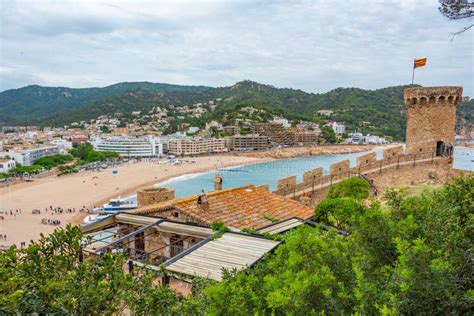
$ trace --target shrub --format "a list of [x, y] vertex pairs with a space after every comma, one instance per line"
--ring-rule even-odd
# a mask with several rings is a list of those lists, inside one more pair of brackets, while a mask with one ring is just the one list
[[357, 218], [363, 213], [363, 207], [356, 199], [349, 197], [340, 197], [342, 198], [325, 199], [319, 203], [316, 207], [315, 216], [318, 222], [322, 222], [340, 229], [347, 229], [351, 224], [355, 222]]
[[331, 187], [328, 193], [327, 198], [335, 198], [350, 197], [359, 200], [366, 199], [369, 195], [369, 186], [368, 182], [364, 179], [357, 177], [351, 177], [353, 178], [346, 179], [336, 184]]

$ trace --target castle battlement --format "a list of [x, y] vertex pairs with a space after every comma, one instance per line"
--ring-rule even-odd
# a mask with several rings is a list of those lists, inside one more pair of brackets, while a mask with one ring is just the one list
[[461, 100], [463, 87], [445, 86], [443, 87], [426, 87], [408, 88], [404, 90], [404, 98], [407, 111], [407, 120], [406, 147], [408, 153], [415, 153], [435, 151], [439, 156], [446, 146], [454, 145], [455, 135], [456, 109], [457, 103]]
[[418, 107], [422, 105], [445, 105], [452, 106], [457, 104], [461, 100], [463, 89], [462, 87], [452, 86], [446, 86], [442, 87], [424, 87], [408, 88], [404, 90], [404, 98], [406, 107], [409, 108]]
[[367, 178], [367, 176], [379, 178], [377, 185], [384, 187], [403, 183], [415, 179], [419, 180], [434, 179], [444, 180], [449, 172], [452, 159], [451, 157], [437, 156], [435, 151], [430, 151], [411, 153], [404, 153], [404, 146], [398, 146], [385, 149], [379, 160], [375, 152], [370, 152], [357, 158], [357, 165], [351, 166], [349, 160], [344, 160], [331, 165], [329, 174], [323, 175], [323, 168], [318, 168], [305, 172], [303, 176], [303, 182], [298, 183], [297, 177], [293, 175], [277, 181], [277, 187], [274, 193], [290, 198], [299, 199], [303, 198], [308, 198], [306, 204], [311, 205], [325, 197], [327, 191], [333, 184], [345, 179], [357, 176]]

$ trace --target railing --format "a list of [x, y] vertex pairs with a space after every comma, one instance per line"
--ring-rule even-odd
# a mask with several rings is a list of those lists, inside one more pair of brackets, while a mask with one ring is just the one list
[[284, 196], [295, 198], [301, 194], [301, 193], [310, 192], [327, 187], [344, 179], [369, 173], [382, 173], [383, 170], [391, 168], [398, 170], [400, 166], [404, 166], [412, 164], [414, 166], [421, 163], [433, 163], [435, 159], [442, 158], [444, 157], [436, 157], [435, 152], [426, 152], [407, 155], [401, 155], [391, 158], [387, 158], [370, 162], [366, 164], [361, 164], [338, 173], [334, 173], [317, 178], [310, 182], [303, 182], [287, 188], [277, 189], [274, 193]]

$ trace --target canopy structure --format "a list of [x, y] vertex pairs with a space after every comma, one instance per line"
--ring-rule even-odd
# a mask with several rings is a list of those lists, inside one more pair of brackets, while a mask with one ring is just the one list
[[232, 270], [241, 270], [251, 266], [278, 246], [280, 242], [267, 239], [261, 235], [250, 235], [238, 232], [228, 232], [220, 236], [221, 232], [214, 232], [211, 228], [190, 223], [176, 222], [161, 218], [138, 214], [121, 213], [111, 215], [98, 221], [82, 226], [81, 230], [88, 236], [92, 236], [92, 242], [84, 250], [93, 255], [100, 255], [106, 252], [114, 252], [119, 251], [127, 254], [130, 262], [160, 272], [159, 265], [164, 264], [165, 270], [171, 274], [188, 277], [199, 276], [221, 281], [223, 269]]
[[269, 240], [259, 236], [252, 236], [239, 233], [226, 233], [218, 239], [209, 238], [205, 240], [177, 256], [165, 262], [166, 271], [194, 276], [198, 276], [213, 279], [218, 281], [222, 280], [222, 275], [223, 269], [230, 270], [242, 270], [253, 265], [267, 253], [270, 252], [280, 244], [280, 241]]

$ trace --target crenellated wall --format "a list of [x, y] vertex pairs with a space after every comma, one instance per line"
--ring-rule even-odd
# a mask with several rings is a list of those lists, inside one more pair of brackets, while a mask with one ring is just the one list
[[296, 181], [296, 176], [292, 176], [278, 180], [277, 185], [277, 190], [287, 190], [295, 187], [297, 182]]
[[377, 160], [377, 156], [375, 152], [372, 152], [365, 155], [361, 156], [357, 158], [357, 165], [360, 166], [367, 166], [373, 163]]
[[434, 182], [445, 182], [451, 177], [450, 173], [452, 161], [452, 157], [437, 157], [435, 152], [429, 152], [410, 154], [404, 154], [402, 146], [387, 148], [383, 153], [383, 158], [378, 160], [375, 151], [359, 157], [358, 157], [356, 166], [351, 167], [349, 159], [330, 165], [330, 174], [324, 175], [322, 168], [318, 168], [310, 170], [304, 173], [302, 183], [297, 183], [296, 176], [287, 177], [278, 181], [277, 185], [277, 189], [274, 193], [298, 200], [307, 205], [313, 205], [323, 199], [329, 189], [333, 184], [345, 179], [356, 176], [361, 176], [371, 180], [373, 184], [372, 191], [377, 194], [381, 193], [390, 187], [402, 185], [407, 185], [419, 182], [430, 180]]
[[456, 112], [456, 106], [462, 96], [463, 87], [416, 87], [404, 89], [404, 99], [407, 111], [406, 152], [403, 146], [394, 147], [384, 150], [382, 159], [378, 161], [375, 153], [369, 153], [357, 159], [357, 165], [351, 169], [349, 159], [330, 165], [330, 174], [324, 176], [321, 168], [310, 170], [304, 174], [302, 183], [297, 183], [294, 176], [279, 180], [275, 193], [300, 200], [307, 205], [313, 204], [324, 198], [330, 186], [344, 179], [356, 176], [360, 176], [370, 180], [372, 194], [378, 194], [390, 187], [428, 181], [436, 183], [443, 183], [449, 180], [455, 173], [452, 168], [452, 157], [446, 157], [447, 149], [454, 143]]
[[399, 156], [404, 154], [404, 150], [403, 146], [399, 146], [395, 147], [389, 148], [383, 151], [383, 158], [388, 160], [392, 159], [396, 159]]
[[319, 168], [313, 169], [304, 173], [303, 177], [303, 181], [306, 183], [311, 183], [320, 178], [323, 176], [323, 168], [321, 167]]

